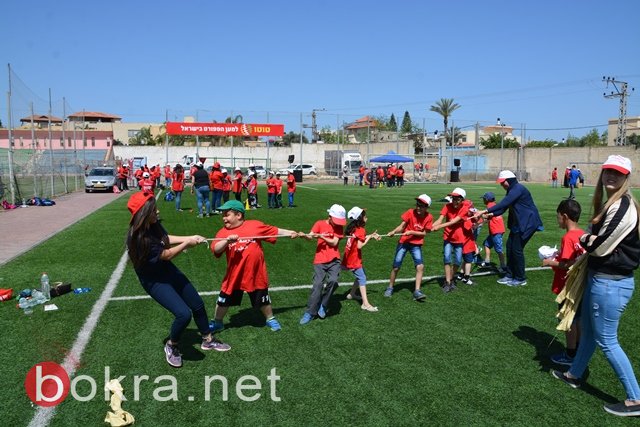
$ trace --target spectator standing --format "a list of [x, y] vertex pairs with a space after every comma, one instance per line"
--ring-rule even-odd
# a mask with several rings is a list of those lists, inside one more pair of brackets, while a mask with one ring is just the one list
[[620, 320], [633, 294], [634, 288], [634, 273], [640, 262], [639, 207], [630, 190], [631, 159], [618, 155], [610, 155], [604, 163], [594, 191], [592, 209], [594, 215], [590, 222], [590, 230], [579, 238], [581, 243], [588, 253], [586, 278], [581, 305], [581, 339], [576, 356], [567, 372], [552, 371], [552, 375], [574, 388], [582, 386], [580, 381], [597, 347], [601, 349], [625, 390], [626, 398], [623, 402], [604, 405], [605, 411], [618, 416], [640, 416], [640, 389], [631, 363], [618, 341], [618, 328]]
[[575, 163], [571, 168], [569, 172], [569, 189], [570, 187], [569, 199], [575, 199], [575, 193], [574, 191], [579, 181], [579, 176], [580, 174], [577, 169]]
[[229, 200], [230, 196], [231, 184], [232, 184], [231, 179], [228, 174], [228, 173], [227, 169], [223, 168], [222, 170], [221, 168], [222, 178], [222, 199], [223, 203], [225, 203]]
[[209, 174], [204, 170], [202, 162], [197, 162], [195, 166], [196, 168], [195, 172], [191, 175], [192, 183], [191, 190], [191, 194], [196, 194], [197, 201], [198, 215], [197, 213], [198, 218], [202, 218], [205, 216], [209, 217], [211, 214], [211, 206], [209, 197], [210, 189], [210, 185]]
[[553, 171], [551, 173], [551, 178], [552, 188], [557, 188], [558, 184], [558, 174], [557, 167], [554, 167]]
[[176, 211], [182, 211], [181, 204], [181, 196], [184, 189], [184, 170], [181, 164], [177, 164], [174, 168], [172, 173], [171, 188], [175, 195], [175, 207]]
[[288, 203], [288, 207], [291, 208], [297, 207], [294, 204], [294, 197], [296, 190], [296, 184], [294, 175], [292, 170], [289, 170], [287, 178]]
[[242, 182], [243, 176], [241, 169], [239, 167], [235, 167], [234, 174], [231, 191], [234, 193], [234, 196], [237, 201], [241, 201], [242, 192], [243, 186]]

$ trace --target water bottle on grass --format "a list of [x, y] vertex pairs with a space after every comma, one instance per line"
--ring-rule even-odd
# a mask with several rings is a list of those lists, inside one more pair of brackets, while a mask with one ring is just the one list
[[50, 287], [49, 278], [46, 272], [43, 272], [41, 278], [41, 291], [44, 296], [46, 301], [50, 301]]

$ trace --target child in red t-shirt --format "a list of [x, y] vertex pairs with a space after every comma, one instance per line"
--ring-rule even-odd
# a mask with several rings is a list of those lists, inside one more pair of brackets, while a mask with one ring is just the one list
[[392, 297], [396, 278], [405, 256], [409, 252], [413, 259], [416, 270], [415, 287], [412, 298], [416, 301], [422, 301], [426, 299], [426, 295], [421, 290], [421, 284], [423, 275], [424, 265], [421, 251], [425, 235], [432, 230], [433, 216], [427, 211], [432, 201], [428, 195], [422, 194], [416, 198], [416, 208], [407, 210], [401, 217], [402, 221], [395, 229], [386, 234], [389, 238], [398, 233], [403, 233], [397, 245], [393, 263], [393, 267], [390, 276], [389, 285], [384, 293], [384, 297]]
[[283, 207], [282, 200], [282, 191], [283, 183], [281, 179], [280, 178], [280, 174], [281, 173], [277, 172], [274, 181], [276, 189], [276, 208], [281, 208]]
[[[503, 249], [503, 236], [505, 232], [504, 220], [503, 220], [502, 216], [494, 216], [490, 214], [485, 215], [488, 221], [489, 234], [483, 243], [485, 254], [484, 260], [481, 265], [481, 267], [487, 267], [491, 265], [490, 256], [491, 258], [491, 251], [493, 248], [498, 255], [500, 264], [499, 273], [506, 273], [506, 261]], [[483, 201], [486, 207], [489, 208], [496, 205], [494, 192], [486, 192], [483, 196]]]
[[296, 189], [296, 185], [295, 178], [292, 171], [290, 170], [287, 177], [287, 181], [288, 201], [288, 207], [291, 208], [297, 207], [294, 204], [294, 197]]
[[[449, 195], [452, 201], [444, 206], [440, 213], [440, 217], [434, 222], [433, 231], [444, 228], [443, 237], [444, 243], [443, 256], [445, 276], [445, 282], [442, 291], [447, 293], [457, 289], [454, 280], [454, 275], [462, 264], [462, 256], [465, 239], [463, 232], [463, 226], [464, 220], [467, 216], [469, 207], [468, 203], [465, 203], [466, 191], [460, 188], [455, 188]], [[453, 262], [456, 267], [452, 267], [452, 253], [454, 257]]]
[[[560, 228], [567, 230], [561, 240], [560, 249], [555, 257], [546, 258], [542, 260], [542, 266], [551, 266], [554, 271], [554, 276], [552, 286], [552, 292], [557, 295], [564, 289], [567, 271], [585, 251], [581, 245], [579, 239], [585, 232], [577, 226], [581, 213], [581, 207], [579, 203], [571, 198], [560, 202], [557, 208], [557, 221]], [[576, 354], [580, 333], [578, 315], [577, 313], [570, 330], [565, 332], [566, 342], [566, 351], [552, 356], [551, 357], [552, 362], [570, 367]]]
[[[382, 238], [375, 232], [366, 236], [365, 226], [367, 219], [366, 211], [358, 207], [354, 207], [348, 212], [347, 216], [351, 221], [348, 225], [345, 232], [348, 237], [343, 256], [342, 263], [343, 268], [351, 271], [355, 275], [355, 280], [350, 292], [347, 296], [348, 300], [358, 299], [362, 300], [361, 309], [371, 312], [378, 312], [377, 307], [371, 305], [368, 300], [366, 288], [366, 275], [363, 266], [361, 249], [368, 243], [370, 239], [380, 240]], [[356, 297], [356, 290], [360, 288], [360, 297]]]
[[338, 284], [338, 278], [341, 270], [340, 255], [338, 247], [339, 240], [344, 236], [343, 228], [346, 223], [346, 209], [342, 206], [334, 203], [328, 211], [328, 219], [316, 221], [309, 233], [303, 236], [310, 240], [316, 238], [317, 244], [314, 260], [314, 272], [312, 289], [307, 304], [307, 308], [300, 321], [302, 325], [309, 323], [314, 317], [325, 318], [329, 301]]
[[266, 324], [272, 331], [279, 331], [281, 326], [273, 314], [268, 288], [269, 283], [262, 244], [262, 240], [274, 244], [277, 236], [289, 236], [294, 239], [299, 233], [289, 230], [283, 229], [254, 220], [244, 220], [245, 209], [241, 202], [236, 200], [231, 200], [219, 207], [223, 215], [222, 219], [224, 227], [217, 232], [216, 239], [211, 244], [211, 250], [217, 258], [226, 252], [227, 264], [226, 274], [223, 279], [216, 307], [215, 318], [210, 325], [212, 332], [224, 329], [223, 320], [230, 306], [239, 306], [244, 292], [248, 294], [253, 307], [261, 310], [266, 319]]

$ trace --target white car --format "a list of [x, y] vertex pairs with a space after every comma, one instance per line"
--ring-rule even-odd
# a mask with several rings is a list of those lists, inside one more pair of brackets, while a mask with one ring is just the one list
[[255, 167], [255, 171], [258, 179], [266, 179], [267, 175], [267, 172], [263, 166], [257, 165]]
[[293, 171], [302, 169], [302, 174], [305, 175], [318, 175], [314, 166], [309, 164], [302, 164], [302, 166], [299, 164], [292, 164], [294, 165], [290, 165], [288, 168], [280, 169], [278, 172], [282, 175], [287, 175], [290, 170]]

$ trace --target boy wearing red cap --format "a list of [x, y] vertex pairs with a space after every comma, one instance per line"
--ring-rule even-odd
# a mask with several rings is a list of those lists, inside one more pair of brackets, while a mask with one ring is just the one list
[[132, 215], [127, 238], [128, 255], [132, 262], [136, 273], [143, 288], [151, 297], [175, 316], [164, 350], [167, 363], [177, 368], [182, 366], [182, 357], [178, 349], [178, 343], [185, 329], [193, 318], [202, 336], [201, 350], [227, 351], [231, 347], [213, 337], [210, 330], [204, 302], [190, 281], [171, 261], [175, 257], [187, 249], [205, 241], [204, 237], [198, 235], [188, 236], [179, 236], [169, 235], [159, 222], [159, 214], [153, 193], [137, 192], [128, 200], [128, 208]]
[[220, 229], [210, 247], [216, 258], [226, 254], [227, 267], [216, 306], [215, 319], [209, 324], [213, 332], [224, 329], [223, 320], [230, 306], [239, 306], [244, 292], [248, 294], [253, 307], [260, 309], [265, 317], [267, 326], [274, 331], [281, 331], [281, 326], [273, 314], [268, 288], [269, 282], [262, 244], [263, 240], [275, 245], [277, 236], [289, 236], [293, 238], [297, 237], [298, 233], [266, 224], [256, 220], [245, 220], [245, 209], [242, 203], [236, 200], [231, 200], [220, 207], [224, 228]]
[[335, 204], [327, 211], [329, 215], [327, 219], [317, 221], [313, 226], [308, 234], [300, 236], [309, 239], [317, 238], [317, 245], [314, 260], [314, 272], [312, 289], [307, 304], [307, 308], [300, 321], [302, 325], [307, 324], [315, 317], [325, 318], [328, 304], [331, 297], [338, 285], [338, 278], [341, 270], [340, 255], [338, 247], [339, 240], [344, 236], [343, 228], [346, 223], [346, 211], [343, 206]]
[[393, 293], [396, 276], [408, 251], [413, 259], [416, 270], [415, 287], [412, 298], [416, 301], [422, 301], [426, 298], [425, 294], [421, 291], [421, 284], [424, 268], [424, 264], [421, 251], [425, 236], [432, 230], [433, 216], [427, 211], [431, 203], [431, 199], [427, 194], [422, 194], [416, 198], [416, 208], [407, 210], [401, 217], [402, 221], [395, 229], [386, 234], [389, 238], [398, 233], [403, 233], [396, 248], [392, 271], [391, 270], [389, 285], [384, 293], [384, 297], [391, 297]]

